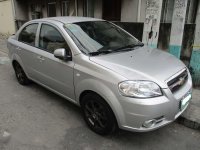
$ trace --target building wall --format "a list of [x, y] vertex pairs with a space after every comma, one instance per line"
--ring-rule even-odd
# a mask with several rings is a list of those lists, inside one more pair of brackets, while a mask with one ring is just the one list
[[101, 20], [102, 16], [102, 8], [103, 10], [102, 5], [102, 0], [95, 0], [94, 7], [94, 17], [96, 18], [100, 18]]
[[121, 21], [124, 22], [137, 22], [138, 6], [138, 4], [139, 0], [122, 0], [121, 11]]
[[[76, 16], [75, 4], [75, 0], [70, 0], [70, 5], [69, 12], [69, 16]], [[59, 7], [56, 8], [60, 9], [61, 12], [61, 8]]]
[[[147, 0], [122, 0], [121, 13], [121, 21], [124, 22], [144, 22], [145, 20], [145, 13]], [[141, 1], [140, 10], [137, 9], [139, 9], [138, 5], [139, 7], [139, 1]], [[137, 20], [138, 16], [139, 15], [139, 20]], [[138, 13], [139, 10], [139, 14]]]
[[[32, 19], [31, 14], [31, 6], [32, 4], [36, 4], [37, 6], [41, 7], [42, 18], [44, 18], [48, 17], [48, 4], [46, 0], [40, 0], [42, 1], [38, 0], [37, 1], [35, 0], [31, 0], [26, 3], [28, 4], [24, 6], [28, 6], [28, 20], [31, 20]], [[76, 15], [75, 6], [75, 0], [70, 0], [69, 11], [69, 16], [74, 16]], [[60, 16], [62, 15], [61, 12], [61, 0], [55, 0], [56, 2], [56, 16]], [[82, 6], [79, 6], [81, 7], [78, 7], [79, 10]]]
[[140, 22], [145, 22], [145, 16], [146, 12], [145, 14], [146, 10], [146, 6], [147, 0], [141, 0], [141, 4], [140, 17]]
[[28, 14], [27, 11], [28, 13], [27, 1], [17, 1], [16, 3], [16, 0], [13, 1], [14, 3], [15, 10], [18, 10], [16, 11], [15, 12], [15, 19], [18, 20], [26, 20], [27, 22], [28, 18]]
[[4, 1], [0, 1], [0, 34], [6, 35], [13, 34], [15, 33], [15, 29], [14, 18], [11, 0], [6, 0]]
[[78, 16], [83, 16], [83, 0], [78, 0], [78, 7], [77, 5], [78, 12]]

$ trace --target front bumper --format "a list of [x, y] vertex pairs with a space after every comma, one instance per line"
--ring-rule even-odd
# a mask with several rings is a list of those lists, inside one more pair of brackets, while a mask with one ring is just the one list
[[[180, 101], [187, 95], [192, 92], [192, 81], [190, 75], [188, 79], [188, 80], [183, 87], [176, 92], [177, 93], [173, 93], [168, 89], [162, 89], [164, 94], [163, 96], [154, 98], [144, 99], [131, 98], [122, 96], [120, 96], [119, 101], [122, 107], [123, 111], [124, 120], [119, 125], [120, 128], [126, 130], [140, 132], [144, 132], [151, 131], [166, 125], [172, 122], [178, 118], [186, 109], [187, 108], [189, 103], [185, 105], [185, 106], [181, 111], [180, 106]], [[144, 123], [150, 120], [158, 120], [150, 127], [146, 127], [145, 128]]]

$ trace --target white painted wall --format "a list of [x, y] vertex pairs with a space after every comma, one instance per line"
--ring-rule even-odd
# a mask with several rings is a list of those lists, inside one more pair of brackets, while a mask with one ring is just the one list
[[140, 22], [145, 22], [145, 18], [146, 6], [147, 0], [141, 0], [141, 7], [140, 18]]
[[170, 40], [170, 45], [177, 45], [181, 46], [182, 45], [182, 41], [184, 28], [185, 20], [187, 5], [188, 0], [184, 0], [180, 1], [181, 0], [175, 0], [174, 5], [174, 7], [172, 21], [171, 33]]
[[15, 32], [14, 14], [13, 13], [12, 4], [11, 0], [7, 0], [3, 1], [0, 1], [0, 33], [3, 34], [14, 34]]
[[153, 48], [157, 48], [157, 45], [159, 33], [160, 21], [162, 5], [163, 0], [148, 0], [148, 3], [146, 3], [145, 20], [143, 32], [143, 37], [142, 42], [147, 45], [151, 46]]

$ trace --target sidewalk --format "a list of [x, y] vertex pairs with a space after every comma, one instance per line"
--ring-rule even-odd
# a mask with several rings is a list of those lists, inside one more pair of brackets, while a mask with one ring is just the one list
[[7, 44], [7, 40], [3, 39], [0, 38], [0, 51], [4, 53], [8, 53]]
[[191, 128], [200, 130], [200, 90], [198, 89], [193, 89], [192, 98], [192, 99], [188, 107], [184, 113], [182, 115], [177, 121], [180, 123], [185, 125], [186, 126]]
[[[188, 106], [187, 110], [183, 113], [181, 117], [178, 118], [177, 122], [178, 122], [190, 128], [196, 129], [200, 130], [200, 89], [193, 89], [192, 99], [189, 106]], [[0, 39], [0, 54], [3, 54], [3, 56], [8, 56], [7, 55], [8, 51], [7, 47], [6, 40]], [[2, 59], [2, 63], [3, 62], [8, 60], [4, 58], [6, 57], [3, 57]], [[1, 59], [1, 56], [0, 58]], [[1, 61], [0, 62], [1, 64]]]

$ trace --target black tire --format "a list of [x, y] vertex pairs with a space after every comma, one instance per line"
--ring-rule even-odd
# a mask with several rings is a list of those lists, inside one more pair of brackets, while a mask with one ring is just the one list
[[102, 135], [106, 135], [115, 132], [117, 128], [117, 122], [113, 113], [110, 107], [105, 101], [103, 98], [98, 95], [94, 93], [89, 93], [82, 98], [81, 103], [81, 107], [83, 112], [84, 118], [86, 122], [90, 129], [96, 133]]
[[27, 77], [24, 71], [20, 65], [19, 63], [15, 62], [14, 61], [13, 65], [15, 72], [16, 77], [18, 81], [21, 85], [26, 85], [30, 84], [30, 81]]

